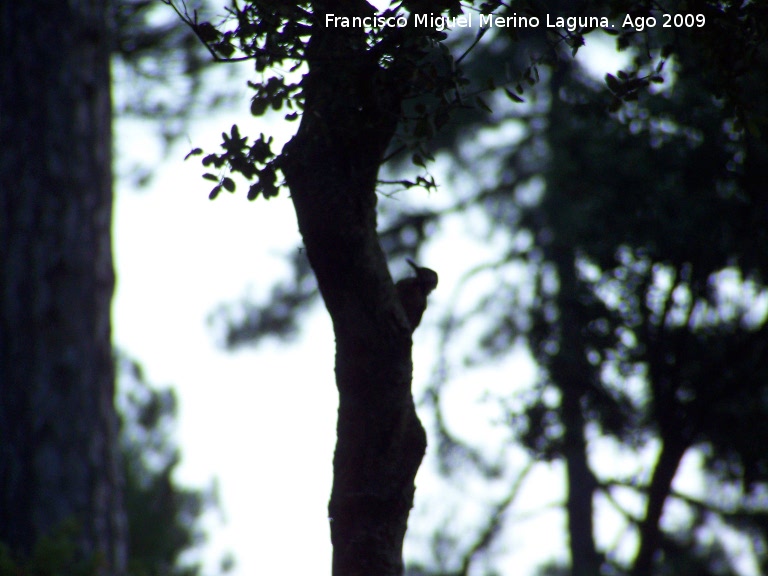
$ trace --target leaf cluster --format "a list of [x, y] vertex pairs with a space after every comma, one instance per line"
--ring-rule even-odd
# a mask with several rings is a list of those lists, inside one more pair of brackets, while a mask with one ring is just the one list
[[181, 555], [203, 543], [203, 534], [199, 522], [205, 512], [218, 506], [213, 491], [180, 486], [173, 478], [180, 459], [179, 453], [171, 438], [177, 407], [176, 395], [169, 389], [155, 389], [147, 381], [139, 364], [123, 353], [118, 353], [119, 395], [117, 400], [121, 415], [120, 440], [125, 478], [124, 497], [128, 523], [129, 541], [128, 571], [135, 576], [199, 576], [201, 572], [200, 564], [184, 564], [180, 562]]
[[[202, 161], [203, 166], [216, 168], [220, 170], [219, 175], [207, 171], [202, 177], [216, 183], [209, 194], [209, 199], [214, 200], [223, 189], [233, 194], [236, 190], [236, 182], [230, 177], [220, 173], [226, 165], [232, 173], [240, 173], [247, 179], [257, 181], [249, 187], [248, 199], [253, 200], [260, 195], [267, 199], [276, 196], [279, 190], [277, 179], [278, 166], [275, 155], [271, 149], [272, 137], [267, 138], [263, 133], [252, 144], [248, 144], [248, 138], [241, 136], [237, 125], [235, 123], [229, 133], [222, 132], [222, 154], [211, 153], [205, 156]], [[202, 149], [196, 147], [185, 158], [204, 154]]]
[[[297, 2], [287, 3], [262, 0], [240, 4], [233, 2], [224, 19], [216, 24], [200, 20], [197, 11], [189, 12], [186, 5], [164, 0], [196, 34], [216, 61], [226, 62], [248, 60], [254, 62], [256, 73], [264, 75], [260, 81], [247, 83], [254, 92], [251, 102], [251, 111], [254, 116], [287, 109], [285, 120], [294, 120], [304, 113], [305, 81], [294, 81], [296, 75], [305, 73], [307, 64], [340, 66], [346, 60], [364, 68], [361, 85], [340, 87], [335, 96], [349, 102], [350, 111], [370, 108], [372, 115], [388, 109], [389, 104], [376, 100], [394, 97], [405, 104], [398, 114], [401, 127], [397, 138], [399, 142], [384, 161], [408, 149], [413, 165], [424, 168], [433, 158], [426, 145], [446, 125], [454, 112], [463, 108], [491, 109], [478, 94], [466, 94], [469, 83], [460, 66], [462, 60], [484, 35], [483, 30], [462, 56], [455, 58], [446, 45], [447, 33], [434, 27], [414, 26], [373, 28], [365, 31], [366, 49], [350, 59], [345, 53], [333, 56], [334, 62], [321, 62], [313, 58], [309, 43], [311, 31], [325, 28], [323, 3]], [[268, 198], [275, 194], [280, 185], [280, 157], [267, 148], [271, 140], [263, 136], [251, 145], [230, 145], [231, 136], [223, 138], [224, 153], [205, 155], [203, 164], [227, 169], [259, 182], [250, 188], [248, 198], [252, 200], [261, 195]], [[469, 8], [486, 14], [501, 8], [502, 2], [484, 2], [477, 8], [472, 7], [473, 2], [452, 1], [428, 6], [431, 17], [444, 12], [454, 16]], [[428, 7], [417, 2], [400, 2], [383, 12], [382, 17], [411, 18]], [[207, 173], [204, 177], [217, 183], [208, 196], [215, 199], [222, 189], [232, 191], [236, 185], [232, 179]], [[366, 2], [358, 1], [349, 7], [347, 15], [372, 16], [376, 13]], [[417, 183], [402, 184], [435, 187], [430, 177], [421, 177]], [[334, 33], [349, 33], [340, 28], [334, 28]], [[201, 149], [194, 149], [190, 155], [202, 154]]]

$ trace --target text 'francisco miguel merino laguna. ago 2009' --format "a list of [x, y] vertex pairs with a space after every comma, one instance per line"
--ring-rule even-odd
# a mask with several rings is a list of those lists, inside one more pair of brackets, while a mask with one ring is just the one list
[[[472, 28], [476, 22], [482, 28], [498, 27], [515, 28], [536, 28], [543, 26], [550, 28], [559, 28], [574, 31], [585, 28], [633, 28], [641, 32], [644, 28], [652, 28], [659, 24], [665, 27], [703, 27], [705, 23], [704, 14], [663, 14], [660, 22], [654, 16], [634, 17], [628, 14], [622, 20], [620, 25], [610, 23], [607, 17], [582, 16], [564, 17], [547, 15], [543, 18], [513, 14], [506, 16], [475, 14], [469, 13], [458, 16], [450, 16], [430, 14], [414, 14], [410, 19], [404, 15], [392, 16], [381, 15], [360, 17], [347, 17], [327, 14], [325, 20], [326, 27], [352, 28], [357, 27], [369, 28], [402, 27], [409, 26], [434, 28], [439, 31], [456, 28]], [[472, 22], [475, 17], [480, 20]]]

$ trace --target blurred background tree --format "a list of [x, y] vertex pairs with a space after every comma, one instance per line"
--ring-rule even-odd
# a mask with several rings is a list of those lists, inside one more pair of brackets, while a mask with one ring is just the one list
[[[202, 495], [173, 486], [171, 475], [176, 460], [169, 460], [157, 471], [138, 461], [137, 444], [121, 459], [114, 399], [115, 377], [111, 339], [111, 302], [114, 284], [111, 239], [112, 209], [112, 64], [131, 80], [118, 86], [118, 113], [147, 117], [167, 143], [175, 139], [202, 101], [216, 96], [202, 93], [200, 80], [209, 63], [190, 31], [163, 15], [162, 4], [145, 0], [81, 3], [0, 1], [0, 141], [4, 144], [0, 168], [0, 266], [3, 289], [0, 314], [0, 539], [5, 548], [4, 570], [12, 558], [24, 565], [32, 555], [31, 571], [43, 569], [34, 564], [49, 553], [58, 537], [69, 541], [67, 566], [102, 574], [125, 575], [127, 557], [142, 562], [148, 574], [172, 573], [177, 555], [191, 543], [195, 528], [179, 524], [195, 519], [204, 506]], [[150, 498], [166, 507], [163, 522], [173, 526], [152, 554], [138, 538], [135, 502], [128, 503], [132, 518], [126, 518], [125, 498]], [[165, 403], [157, 415], [158, 423], [171, 415], [173, 406]], [[156, 421], [142, 423], [147, 432], [155, 431]], [[128, 528], [137, 551], [128, 550]], [[129, 471], [129, 486], [123, 486], [123, 469]], [[170, 448], [159, 443], [160, 456]], [[47, 570], [64, 570], [49, 563]], [[163, 487], [165, 501], [157, 500]]]

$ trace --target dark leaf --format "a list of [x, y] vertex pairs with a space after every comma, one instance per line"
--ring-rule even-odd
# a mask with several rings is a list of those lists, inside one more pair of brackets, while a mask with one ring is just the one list
[[524, 99], [508, 89], [505, 88], [504, 90], [506, 94], [510, 99], [511, 100], [518, 103], [522, 103], [526, 101]]
[[475, 99], [477, 105], [482, 109], [489, 113], [490, 113], [494, 112], [492, 110], [481, 97], [477, 96]]
[[199, 155], [203, 153], [203, 150], [200, 148], [195, 148], [187, 154], [184, 159], [185, 160], [192, 156]]
[[620, 93], [622, 88], [621, 84], [618, 79], [614, 76], [608, 72], [605, 77], [605, 81], [608, 87], [612, 92], [616, 93]]

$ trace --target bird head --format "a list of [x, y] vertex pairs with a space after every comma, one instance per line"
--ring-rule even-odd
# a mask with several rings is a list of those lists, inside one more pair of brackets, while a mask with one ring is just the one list
[[425, 293], [429, 293], [437, 287], [438, 281], [438, 276], [436, 272], [428, 268], [418, 266], [411, 259], [407, 258], [406, 260], [416, 273], [417, 280]]

